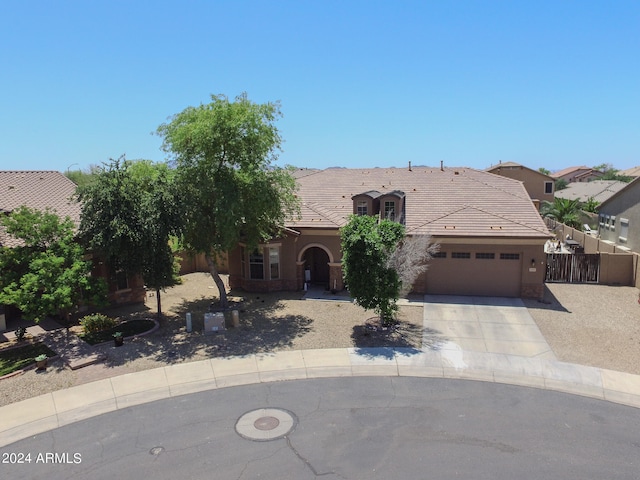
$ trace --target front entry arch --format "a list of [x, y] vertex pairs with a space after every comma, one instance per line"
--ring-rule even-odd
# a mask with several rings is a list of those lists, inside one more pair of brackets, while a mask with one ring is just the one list
[[329, 269], [330, 258], [327, 252], [323, 249], [317, 246], [307, 248], [304, 252], [303, 258], [305, 271], [305, 281], [307, 281], [307, 276], [308, 274], [310, 283], [317, 284], [321, 284], [325, 286], [329, 286], [330, 276], [330, 267]]

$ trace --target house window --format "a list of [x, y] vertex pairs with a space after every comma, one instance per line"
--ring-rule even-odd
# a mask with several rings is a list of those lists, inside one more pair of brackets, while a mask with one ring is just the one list
[[447, 258], [447, 253], [445, 252], [439, 251], [441, 252], [437, 252], [432, 255], [432, 258]]
[[620, 231], [619, 240], [624, 243], [626, 243], [628, 238], [629, 222], [629, 220], [621, 217], [620, 222]]
[[471, 257], [470, 253], [468, 252], [452, 252], [451, 257], [451, 258], [462, 259], [470, 259]]
[[545, 194], [552, 194], [553, 192], [553, 182], [551, 181], [545, 181]]
[[605, 228], [608, 229], [609, 229], [610, 225], [610, 217], [609, 215], [605, 215]]
[[520, 259], [520, 255], [517, 253], [501, 253], [500, 255], [500, 259], [503, 260], [518, 260]]
[[605, 223], [605, 218], [604, 214], [600, 214], [599, 219], [599, 225], [602, 227], [604, 227]]
[[240, 250], [241, 260], [241, 276], [242, 278], [246, 278], [246, 250], [244, 246], [241, 246]]
[[393, 201], [385, 201], [384, 206], [384, 218], [390, 220], [395, 220], [395, 202]]
[[260, 250], [256, 250], [249, 255], [250, 279], [264, 279], [264, 261], [263, 254]]
[[610, 230], [613, 231], [615, 231], [615, 222], [616, 218], [615, 216], [611, 216], [610, 226]]
[[476, 253], [475, 256], [476, 259], [493, 259], [495, 258], [495, 254], [493, 253]]
[[116, 280], [117, 290], [124, 290], [129, 288], [128, 282], [128, 278], [127, 273], [123, 270], [118, 270], [116, 273]]
[[271, 278], [272, 280], [279, 279], [279, 247], [270, 247], [269, 250], [270, 280]]
[[368, 208], [367, 201], [358, 201], [357, 204], [357, 215], [367, 215], [368, 213]]

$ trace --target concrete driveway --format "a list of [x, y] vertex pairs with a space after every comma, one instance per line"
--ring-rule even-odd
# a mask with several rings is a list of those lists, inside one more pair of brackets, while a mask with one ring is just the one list
[[434, 295], [425, 295], [424, 300], [424, 329], [423, 348], [441, 351], [466, 351], [516, 355], [527, 357], [535, 357], [550, 360], [557, 359], [521, 299], [517, 298]]

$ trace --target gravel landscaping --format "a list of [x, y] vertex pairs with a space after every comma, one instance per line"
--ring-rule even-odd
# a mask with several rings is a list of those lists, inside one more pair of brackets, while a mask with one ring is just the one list
[[[216, 289], [210, 275], [201, 272], [183, 276], [183, 284], [167, 290], [161, 297], [164, 316], [160, 321], [160, 328], [149, 335], [126, 341], [124, 346], [116, 348], [111, 342], [93, 347], [93, 351], [106, 356], [106, 361], [73, 371], [66, 367], [60, 358], [53, 360], [45, 374], [30, 370], [19, 376], [1, 380], [0, 406], [52, 391], [113, 376], [177, 363], [201, 360], [217, 356], [238, 355], [281, 350], [381, 346], [422, 347], [423, 310], [421, 306], [400, 306], [400, 327], [393, 331], [377, 331], [367, 327], [374, 315], [350, 302], [303, 300], [303, 292], [283, 292], [266, 294], [231, 292], [230, 297], [240, 315], [240, 327], [210, 335], [202, 335], [203, 316], [216, 296]], [[612, 287], [596, 285], [549, 284], [544, 302], [526, 300], [525, 304], [559, 360], [640, 374], [640, 308], [637, 289], [630, 287]], [[156, 297], [148, 297], [145, 306], [120, 308], [105, 313], [122, 318], [147, 318], [155, 316]], [[186, 333], [185, 316], [188, 311], [193, 314], [193, 333]]]

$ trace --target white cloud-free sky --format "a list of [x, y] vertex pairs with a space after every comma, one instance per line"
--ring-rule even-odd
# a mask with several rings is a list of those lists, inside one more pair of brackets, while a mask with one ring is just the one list
[[253, 102], [280, 101], [284, 117], [277, 123], [285, 141], [279, 162], [304, 167], [358, 167], [424, 165], [466, 166], [483, 169], [502, 160], [555, 170], [574, 165], [611, 163], [619, 170], [640, 164], [640, 2], [634, 1], [405, 1], [275, 1], [3, 0], [0, 4], [0, 169], [61, 170], [84, 168], [124, 154], [130, 159], [164, 160], [160, 138], [152, 134], [167, 118], [188, 106], [208, 102], [211, 94], [224, 94], [232, 98], [245, 91]]

